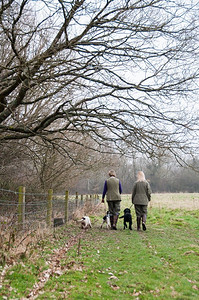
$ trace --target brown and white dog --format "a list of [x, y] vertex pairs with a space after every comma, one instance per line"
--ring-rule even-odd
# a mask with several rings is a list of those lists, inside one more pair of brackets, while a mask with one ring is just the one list
[[88, 216], [84, 216], [79, 220], [77, 222], [81, 223], [81, 228], [84, 229], [92, 228], [90, 218]]

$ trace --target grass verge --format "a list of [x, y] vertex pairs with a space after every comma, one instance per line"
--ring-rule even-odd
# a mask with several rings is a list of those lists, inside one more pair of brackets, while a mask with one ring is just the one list
[[[32, 254], [23, 260], [19, 260], [16, 264], [7, 271], [0, 290], [0, 299], [26, 299], [34, 289], [37, 299], [134, 299], [199, 299], [199, 242], [198, 238], [199, 226], [199, 210], [187, 211], [180, 209], [166, 209], [150, 208], [148, 216], [146, 232], [136, 232], [135, 227], [135, 220], [133, 231], [123, 230], [123, 221], [119, 219], [117, 231], [109, 231], [105, 228], [100, 230], [101, 217], [97, 216], [92, 217], [93, 229], [83, 232], [74, 224], [67, 227], [58, 228], [49, 240], [40, 241]], [[43, 279], [44, 284], [39, 286]], [[133, 220], [135, 216], [133, 211]]]

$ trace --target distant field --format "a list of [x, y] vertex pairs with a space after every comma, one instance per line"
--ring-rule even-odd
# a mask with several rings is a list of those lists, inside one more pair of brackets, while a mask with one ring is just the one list
[[[199, 209], [199, 193], [159, 193], [155, 194], [152, 194], [152, 199], [149, 205], [149, 207], [166, 208], [180, 209], [181, 208], [185, 210], [195, 210]], [[122, 207], [126, 205], [130, 206], [131, 204], [131, 195], [123, 195], [123, 202]]]

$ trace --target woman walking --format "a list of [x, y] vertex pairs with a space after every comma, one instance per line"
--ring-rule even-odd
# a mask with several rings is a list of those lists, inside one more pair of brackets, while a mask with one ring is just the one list
[[141, 224], [141, 219], [142, 221], [142, 228], [145, 232], [146, 228], [146, 223], [147, 213], [148, 203], [151, 199], [151, 189], [150, 185], [146, 179], [144, 174], [142, 171], [138, 171], [137, 176], [137, 180], [134, 184], [133, 186], [132, 197], [132, 203], [134, 204], [137, 221], [137, 229], [139, 232]]
[[110, 170], [109, 173], [109, 178], [105, 181], [104, 186], [104, 188], [102, 198], [102, 203], [104, 203], [104, 199], [106, 194], [106, 198], [108, 205], [108, 209], [110, 213], [110, 217], [111, 229], [113, 230], [117, 230], [117, 228], [116, 226], [120, 212], [120, 207], [122, 188], [121, 183], [119, 179], [117, 177], [116, 179], [116, 174], [114, 170]]

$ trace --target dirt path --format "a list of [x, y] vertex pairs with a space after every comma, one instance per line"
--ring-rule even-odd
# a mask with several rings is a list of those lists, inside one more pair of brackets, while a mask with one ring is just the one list
[[85, 231], [83, 231], [74, 237], [70, 238], [64, 246], [58, 249], [54, 249], [53, 253], [47, 262], [48, 266], [49, 266], [48, 269], [42, 272], [41, 273], [38, 278], [38, 282], [36, 283], [35, 284], [29, 294], [26, 298], [21, 298], [21, 300], [32, 299], [30, 300], [36, 299], [51, 276], [56, 275], [62, 275], [67, 268], [67, 266], [66, 265], [64, 269], [61, 265], [61, 260], [64, 259], [69, 249], [73, 247], [74, 245], [78, 244], [79, 240], [83, 238], [85, 233]]

